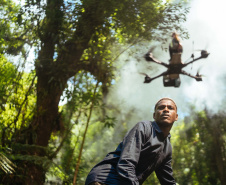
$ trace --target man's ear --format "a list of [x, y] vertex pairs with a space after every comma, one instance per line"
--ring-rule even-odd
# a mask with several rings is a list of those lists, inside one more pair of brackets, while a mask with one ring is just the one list
[[153, 114], [153, 118], [155, 119], [155, 111]]
[[175, 122], [176, 121], [178, 120], [178, 114], [176, 114]]

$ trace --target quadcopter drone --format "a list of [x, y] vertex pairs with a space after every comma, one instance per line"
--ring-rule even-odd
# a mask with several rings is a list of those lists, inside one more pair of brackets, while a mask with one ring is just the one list
[[194, 58], [194, 54], [193, 53], [191, 57], [192, 59], [191, 61], [186, 63], [182, 63], [181, 58], [181, 54], [183, 53], [173, 53], [171, 60], [170, 59], [169, 64], [159, 61], [153, 57], [152, 53], [150, 52], [149, 52], [144, 56], [147, 62], [152, 62], [165, 66], [167, 69], [168, 70], [152, 78], [146, 74], [143, 75], [145, 75], [145, 79], [144, 83], [149, 83], [154, 80], [162, 76], [163, 76], [163, 81], [164, 87], [168, 87], [172, 86], [175, 87], [179, 87], [181, 82], [180, 77], [179, 75], [181, 74], [186, 75], [190, 77], [195, 79], [197, 81], [202, 81], [202, 75], [199, 74], [199, 72], [197, 72], [196, 76], [194, 76], [190, 74], [183, 70], [182, 69], [188, 65], [197, 61], [204, 58], [207, 58], [209, 54], [206, 50], [201, 50], [201, 56], [197, 58]]

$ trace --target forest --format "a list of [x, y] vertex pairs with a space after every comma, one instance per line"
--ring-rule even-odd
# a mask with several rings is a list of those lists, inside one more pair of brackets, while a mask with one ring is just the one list
[[[152, 42], [164, 52], [168, 52], [166, 46], [170, 33], [175, 30], [179, 31], [181, 39], [189, 39], [189, 33], [184, 24], [187, 20], [190, 1], [133, 0], [0, 0], [0, 127], [0, 184], [19, 184], [24, 185], [39, 184], [64, 184], [83, 185], [91, 168], [105, 157], [107, 153], [115, 149], [131, 127], [141, 120], [152, 120], [151, 104], [148, 113], [141, 114], [139, 109], [125, 101], [116, 101], [122, 92], [117, 85], [122, 77], [123, 67], [128, 64], [131, 58], [135, 62], [135, 66], [144, 63], [143, 56], [150, 48]], [[213, 112], [206, 105], [203, 110], [196, 109], [195, 105], [189, 104], [187, 114], [173, 124], [171, 141], [173, 149], [173, 167], [174, 175], [178, 185], [226, 185], [226, 113], [223, 106], [226, 102], [224, 99], [221, 111]], [[159, 181], [154, 173], [143, 184], [159, 185]], [[128, 89], [134, 93], [135, 99], [146, 98], [136, 96], [137, 89]], [[154, 99], [154, 94], [150, 89], [149, 96]], [[149, 67], [150, 71], [156, 71], [155, 66]], [[121, 93], [112, 96], [116, 91]]]

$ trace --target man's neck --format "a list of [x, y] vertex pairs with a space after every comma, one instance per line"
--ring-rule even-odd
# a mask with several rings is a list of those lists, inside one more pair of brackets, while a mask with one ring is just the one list
[[165, 139], [167, 136], [168, 136], [173, 125], [174, 124], [167, 126], [163, 125], [160, 123], [161, 124], [157, 123], [162, 132], [164, 136]]
[[160, 128], [163, 133], [165, 139], [169, 134], [171, 129], [171, 126], [170, 128], [168, 127], [160, 127]]

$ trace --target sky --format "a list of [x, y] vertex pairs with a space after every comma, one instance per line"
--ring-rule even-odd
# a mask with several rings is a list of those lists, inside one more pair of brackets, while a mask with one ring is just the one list
[[[200, 74], [205, 75], [202, 82], [199, 82], [186, 76], [180, 75], [181, 79], [181, 85], [179, 88], [169, 87], [164, 87], [162, 81], [161, 77], [148, 84], [143, 84], [144, 76], [139, 75], [139, 72], [146, 72], [148, 75], [153, 76], [167, 69], [152, 63], [148, 63], [144, 60], [138, 64], [131, 58], [122, 69], [120, 73], [120, 78], [110, 92], [109, 101], [119, 105], [125, 113], [134, 107], [137, 111], [136, 119], [151, 120], [153, 111], [154, 104], [162, 97], [169, 97], [175, 100], [178, 107], [179, 119], [189, 114], [188, 105], [195, 105], [198, 110], [202, 110], [206, 107], [214, 113], [218, 112], [222, 104], [222, 100], [225, 98], [226, 86], [223, 77], [226, 73], [226, 51], [224, 51], [226, 42], [226, 26], [225, 21], [226, 13], [225, 9], [226, 1], [222, 0], [217, 0], [213, 1], [209, 0], [196, 0], [191, 2], [191, 8], [186, 23], [184, 24], [188, 31], [190, 36], [189, 40], [182, 40], [184, 51], [182, 55], [182, 59], [185, 63], [194, 51], [196, 57], [200, 57], [200, 51], [195, 50], [207, 49], [210, 54], [207, 59], [202, 59], [195, 63], [184, 68], [188, 72], [195, 75], [200, 68]], [[154, 53], [154, 57], [164, 62], [168, 62], [169, 58], [169, 53], [163, 52], [160, 48]], [[149, 67], [157, 66], [156, 72], [151, 71], [146, 68]], [[141, 59], [147, 51], [142, 52], [144, 53], [140, 53]], [[120, 59], [123, 60], [123, 55]]]

